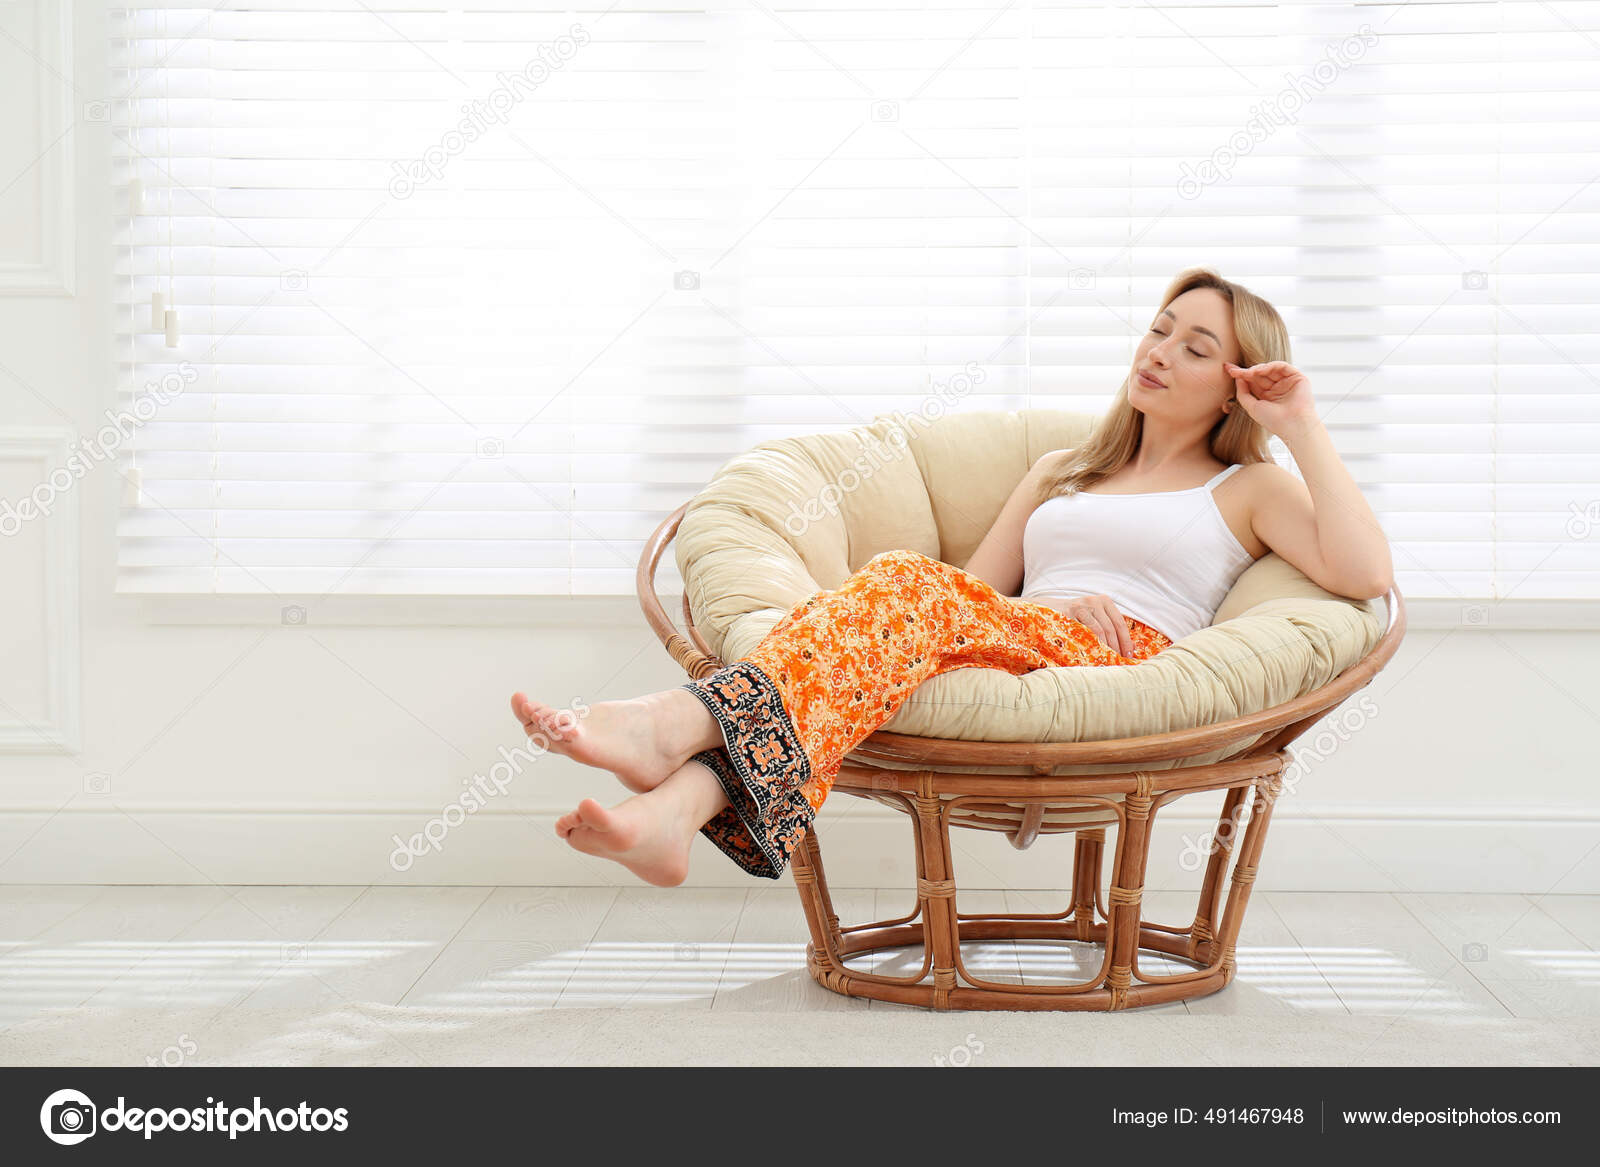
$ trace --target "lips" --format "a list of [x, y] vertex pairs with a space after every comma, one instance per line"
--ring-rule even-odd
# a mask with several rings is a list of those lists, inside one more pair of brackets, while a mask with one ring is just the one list
[[1156, 388], [1166, 388], [1166, 385], [1150, 374], [1143, 370], [1139, 370], [1138, 375], [1147, 387]]

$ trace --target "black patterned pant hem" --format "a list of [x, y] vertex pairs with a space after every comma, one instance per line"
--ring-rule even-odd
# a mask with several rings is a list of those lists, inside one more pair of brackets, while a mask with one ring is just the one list
[[710, 711], [722, 733], [725, 746], [705, 750], [693, 756], [715, 774], [730, 804], [701, 827], [701, 832], [749, 874], [777, 880], [816, 816], [801, 787], [811, 778], [811, 765], [776, 685], [756, 664], [741, 661], [725, 666], [705, 678], [679, 686], [693, 693]]

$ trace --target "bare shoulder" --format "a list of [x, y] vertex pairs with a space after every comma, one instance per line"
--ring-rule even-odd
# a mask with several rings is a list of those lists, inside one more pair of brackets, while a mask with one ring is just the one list
[[[1230, 478], [1240, 480], [1234, 492], [1226, 501], [1219, 497], [1218, 506], [1226, 508], [1225, 518], [1230, 514], [1241, 518], [1243, 528], [1250, 532], [1251, 539], [1240, 539], [1258, 556], [1269, 550], [1283, 550], [1277, 544], [1285, 541], [1288, 532], [1314, 531], [1314, 504], [1306, 484], [1291, 470], [1273, 461], [1248, 463]], [[1224, 482], [1218, 489], [1219, 496], [1228, 484]]]
[[1241, 482], [1237, 492], [1252, 504], [1287, 494], [1297, 494], [1306, 491], [1305, 483], [1290, 470], [1274, 461], [1245, 463], [1239, 472], [1232, 476]]
[[1033, 465], [1032, 470], [1037, 473], [1050, 473], [1064, 466], [1074, 452], [1074, 448], [1064, 448], [1050, 451], [1040, 456]]

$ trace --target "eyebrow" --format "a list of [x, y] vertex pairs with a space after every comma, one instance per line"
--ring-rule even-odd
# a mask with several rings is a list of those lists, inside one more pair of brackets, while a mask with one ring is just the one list
[[[1222, 343], [1219, 337], [1210, 330], [1200, 326], [1195, 325], [1191, 325], [1189, 330], [1202, 333], [1217, 342], [1220, 346]], [[1176, 322], [1176, 315], [1169, 309], [1164, 309], [1160, 315], [1170, 317]]]

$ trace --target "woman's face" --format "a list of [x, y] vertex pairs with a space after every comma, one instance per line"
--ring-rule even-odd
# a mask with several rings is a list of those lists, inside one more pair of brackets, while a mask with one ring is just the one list
[[[1239, 362], [1242, 358], [1233, 330], [1231, 305], [1218, 291], [1208, 288], [1199, 288], [1183, 293], [1155, 316], [1138, 346], [1132, 366], [1128, 392], [1130, 403], [1142, 412], [1167, 418], [1175, 422], [1214, 421], [1235, 396], [1233, 379], [1224, 372], [1223, 361]], [[1142, 371], [1157, 379], [1163, 387], [1147, 384], [1140, 375]]]

